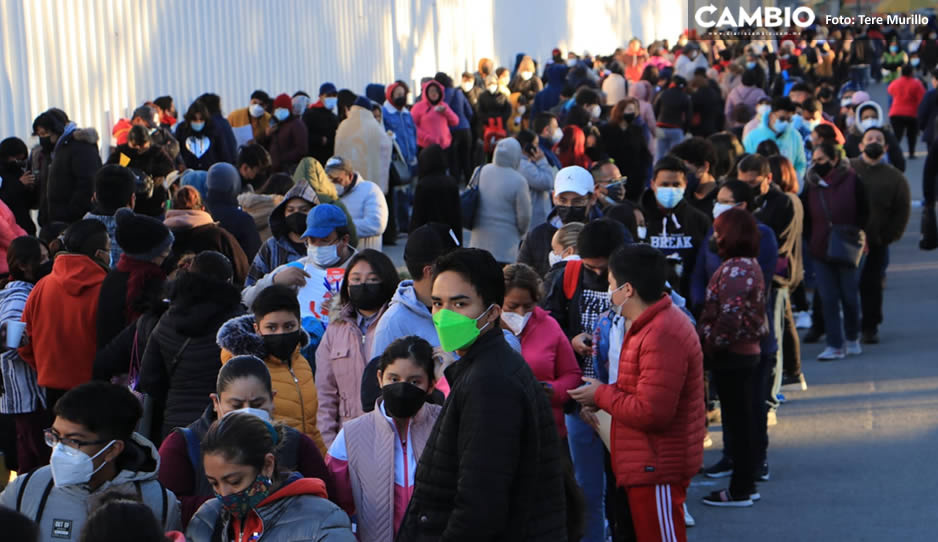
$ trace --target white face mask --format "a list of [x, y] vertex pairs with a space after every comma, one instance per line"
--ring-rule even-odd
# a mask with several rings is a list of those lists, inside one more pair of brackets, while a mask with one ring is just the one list
[[235, 412], [249, 414], [257, 417], [269, 423], [272, 423], [271, 417], [269, 412], [265, 410], [256, 408], [246, 407], [244, 408], [230, 411], [224, 415], [227, 416]]
[[498, 88], [497, 85], [489, 85], [487, 88], [488, 92], [494, 94], [496, 93]]
[[647, 227], [645, 226], [637, 226], [637, 233], [639, 240], [645, 240], [647, 237]]
[[342, 185], [337, 183], [333, 183], [334, 186], [336, 190], [339, 197], [343, 196], [346, 190], [345, 186]]
[[258, 118], [263, 115], [265, 111], [263, 106], [259, 104], [251, 104], [249, 107], [249, 113], [251, 117]]
[[507, 312], [503, 311], [501, 315], [502, 320], [510, 329], [515, 336], [520, 335], [528, 322], [532, 314], [531, 312], [522, 315], [512, 312]]
[[315, 264], [320, 267], [325, 268], [338, 262], [340, 258], [339, 258], [337, 250], [337, 245], [333, 244], [334, 245], [320, 246], [315, 246], [309, 245], [307, 248], [307, 256], [312, 259]]
[[608, 290], [609, 298], [611, 305], [611, 311], [617, 315], [621, 315], [621, 311], [623, 304], [629, 300], [627, 299], [620, 304], [614, 304], [613, 299], [614, 294], [623, 288], [624, 288], [625, 284], [613, 289], [610, 285]]
[[577, 65], [578, 61], [576, 58], [568, 58], [566, 62], [568, 67], [573, 67]]
[[551, 142], [555, 145], [559, 143], [563, 138], [563, 133], [562, 129], [558, 126], [554, 131], [551, 138]]
[[533, 76], [533, 72], [527, 71], [522, 71], [521, 73], [520, 71], [521, 78], [525, 81], [526, 81], [530, 80]]
[[593, 119], [597, 119], [600, 117], [602, 110], [600, 105], [596, 104], [591, 106], [590, 109], [591, 118]]
[[563, 261], [563, 257], [557, 254], [552, 251], [548, 252], [548, 259], [550, 267], [552, 267], [557, 264]]
[[466, 92], [470, 92], [474, 87], [474, 83], [471, 81], [466, 81], [468, 82], [464, 82], [461, 84], [461, 88]]
[[712, 213], [714, 220], [723, 213], [728, 210], [734, 207], [736, 205], [731, 204], [716, 202], [713, 207]]
[[879, 122], [878, 118], [871, 118], [863, 120], [859, 123], [859, 128], [861, 132], [865, 132], [868, 129], [875, 126], [879, 126]]
[[757, 113], [761, 115], [769, 114], [771, 111], [771, 105], [767, 104], [759, 104], [756, 108]]
[[85, 453], [77, 449], [68, 447], [60, 441], [53, 449], [50, 460], [50, 466], [55, 487], [61, 487], [85, 484], [89, 482], [95, 473], [106, 465], [107, 460], [95, 469], [93, 465], [93, 460], [104, 452], [116, 441], [112, 440], [94, 456], [89, 456]]

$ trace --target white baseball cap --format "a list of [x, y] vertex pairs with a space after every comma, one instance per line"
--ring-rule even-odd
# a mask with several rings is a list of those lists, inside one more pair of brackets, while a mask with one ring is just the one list
[[573, 192], [581, 196], [587, 195], [593, 192], [594, 186], [594, 180], [591, 174], [585, 168], [578, 166], [570, 166], [562, 169], [556, 174], [554, 182], [554, 194], [560, 194], [566, 192]]

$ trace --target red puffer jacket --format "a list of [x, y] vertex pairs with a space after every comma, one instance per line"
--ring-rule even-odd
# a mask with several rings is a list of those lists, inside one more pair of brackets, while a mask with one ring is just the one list
[[702, 351], [695, 328], [685, 314], [666, 295], [638, 317], [627, 332], [620, 357], [618, 379], [615, 385], [601, 385], [594, 397], [598, 406], [612, 415], [611, 439], [613, 468], [618, 485], [623, 487], [686, 482], [696, 474], [702, 465], [705, 419]]

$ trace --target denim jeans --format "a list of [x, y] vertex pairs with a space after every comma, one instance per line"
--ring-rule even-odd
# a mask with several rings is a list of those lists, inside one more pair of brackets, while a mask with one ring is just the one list
[[858, 86], [860, 90], [865, 90], [868, 85], [870, 73], [870, 65], [854, 65], [849, 68], [849, 78]]
[[657, 127], [656, 140], [657, 147], [656, 162], [666, 155], [667, 155], [671, 148], [675, 146], [683, 140], [684, 136], [684, 132], [679, 128], [667, 128]]
[[565, 415], [570, 451], [572, 456], [576, 480], [583, 493], [585, 504], [585, 531], [581, 542], [605, 542], [605, 474], [604, 457], [605, 447], [597, 433], [581, 419], [578, 413]]
[[[834, 265], [820, 261], [815, 261], [815, 272], [817, 283], [817, 291], [821, 296], [827, 345], [838, 349], [843, 348], [845, 335], [847, 340], [853, 341], [858, 339], [859, 331], [859, 312], [860, 308], [859, 287], [859, 269], [843, 265]], [[843, 319], [841, 319], [841, 307], [843, 311]]]

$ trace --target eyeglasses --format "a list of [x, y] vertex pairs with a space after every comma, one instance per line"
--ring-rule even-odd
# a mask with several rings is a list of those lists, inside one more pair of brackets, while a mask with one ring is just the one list
[[53, 449], [59, 443], [63, 443], [66, 447], [78, 450], [83, 446], [88, 446], [104, 444], [109, 442], [108, 440], [88, 441], [81, 441], [76, 439], [64, 438], [59, 435], [51, 428], [44, 429], [44, 437], [46, 445]]

